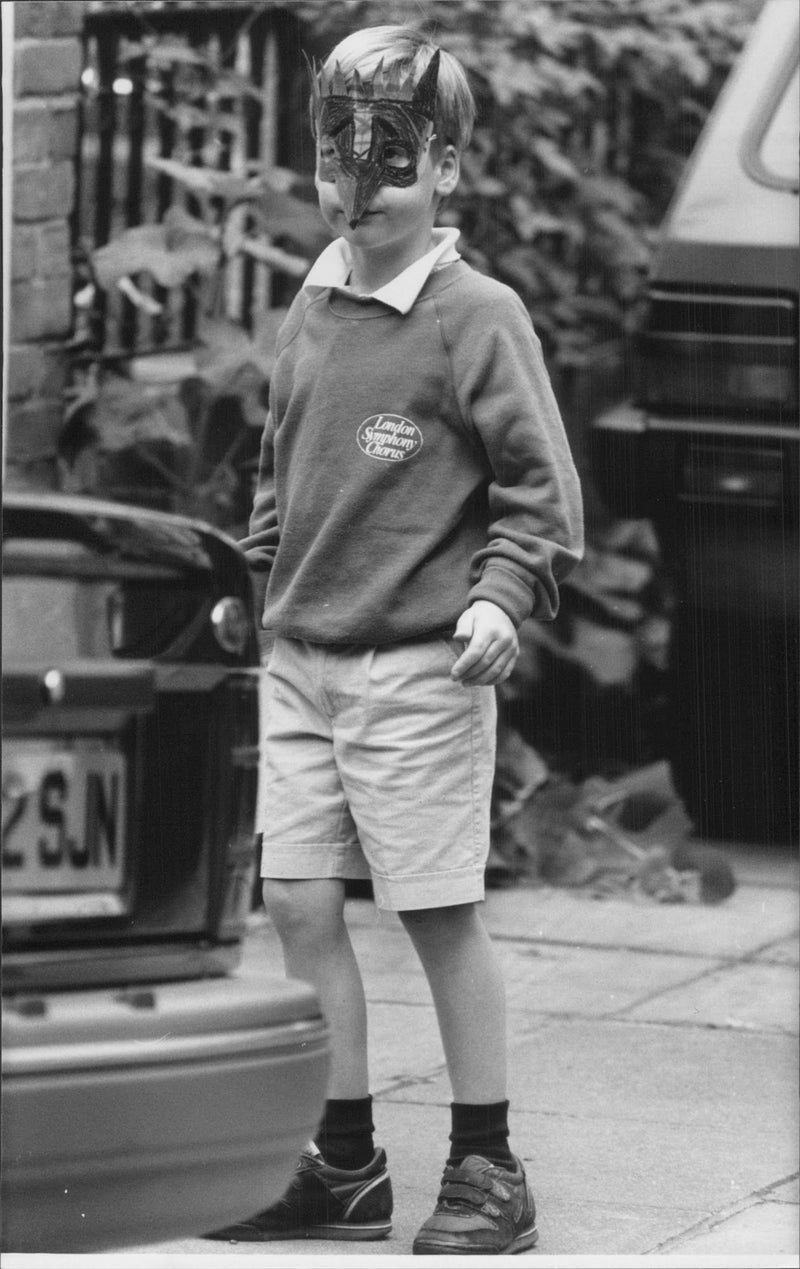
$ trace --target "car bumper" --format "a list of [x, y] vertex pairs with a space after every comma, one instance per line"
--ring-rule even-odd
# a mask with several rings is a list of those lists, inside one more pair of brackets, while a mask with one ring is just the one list
[[706, 607], [756, 612], [780, 620], [793, 620], [798, 600], [797, 469], [799, 431], [785, 426], [748, 425], [740, 420], [719, 421], [656, 416], [624, 402], [593, 419], [590, 440], [592, 474], [602, 496], [615, 515], [653, 519], [673, 557], [667, 562], [682, 567], [689, 588], [702, 594]]
[[266, 1206], [282, 1194], [299, 1151], [316, 1129], [323, 1103], [329, 1062], [328, 1034], [310, 987], [288, 980], [223, 978], [118, 991], [53, 993], [4, 1001], [3, 1112], [3, 1248], [7, 1251], [94, 1251], [202, 1234]]

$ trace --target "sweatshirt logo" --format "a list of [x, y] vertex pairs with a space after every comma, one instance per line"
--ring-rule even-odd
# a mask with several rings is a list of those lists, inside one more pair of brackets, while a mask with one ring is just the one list
[[422, 448], [423, 438], [418, 426], [403, 417], [395, 414], [376, 414], [363, 421], [357, 430], [357, 442], [363, 453], [370, 457], [389, 462], [400, 462], [412, 458]]

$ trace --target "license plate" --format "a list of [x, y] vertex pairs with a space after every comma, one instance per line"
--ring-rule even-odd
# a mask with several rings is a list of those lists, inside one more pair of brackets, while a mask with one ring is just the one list
[[123, 751], [105, 741], [18, 741], [3, 744], [2, 809], [2, 889], [6, 917], [21, 919], [112, 914], [121, 910], [120, 894], [125, 875], [126, 767]]

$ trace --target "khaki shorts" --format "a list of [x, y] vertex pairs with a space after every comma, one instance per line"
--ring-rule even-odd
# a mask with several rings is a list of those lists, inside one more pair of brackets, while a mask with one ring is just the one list
[[463, 687], [449, 677], [461, 648], [454, 640], [435, 638], [377, 647], [320, 645], [278, 638], [262, 678], [263, 741], [256, 831], [263, 833], [262, 877], [291, 879], [316, 878], [371, 879], [377, 907], [396, 911], [449, 906], [483, 899], [495, 750], [496, 706], [494, 689]]

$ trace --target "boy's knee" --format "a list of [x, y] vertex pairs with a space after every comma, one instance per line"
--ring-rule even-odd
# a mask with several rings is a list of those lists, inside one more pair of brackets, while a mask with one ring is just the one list
[[343, 919], [342, 908], [337, 886], [333, 883], [268, 878], [263, 880], [262, 891], [265, 908], [279, 935], [297, 938], [307, 933], [312, 937], [317, 937], [328, 927]]
[[268, 878], [262, 881], [262, 895], [265, 908], [270, 918], [277, 924], [288, 918], [290, 910], [294, 905], [288, 885], [282, 881]]
[[431, 935], [440, 937], [451, 931], [457, 932], [472, 925], [476, 917], [476, 905], [472, 903], [425, 909], [411, 909], [399, 912], [400, 920], [409, 934], [423, 936]]
[[294, 882], [277, 879], [264, 879], [262, 889], [265, 909], [279, 932], [302, 928], [311, 918], [311, 906], [308, 902], [302, 886]]

